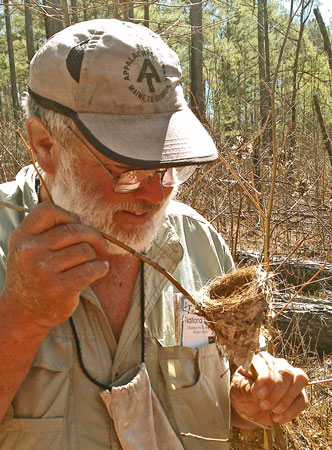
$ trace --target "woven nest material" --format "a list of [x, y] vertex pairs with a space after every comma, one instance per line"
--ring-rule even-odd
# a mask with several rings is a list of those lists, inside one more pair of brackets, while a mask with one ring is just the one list
[[205, 318], [206, 323], [214, 332], [218, 346], [226, 346], [226, 351], [232, 363], [238, 366], [249, 367], [254, 353], [258, 350], [260, 329], [265, 318], [268, 306], [267, 297], [270, 291], [269, 287], [270, 279], [260, 267], [251, 266], [239, 269], [223, 277], [217, 277], [204, 287], [199, 296], [201, 300], [196, 304], [197, 314]]

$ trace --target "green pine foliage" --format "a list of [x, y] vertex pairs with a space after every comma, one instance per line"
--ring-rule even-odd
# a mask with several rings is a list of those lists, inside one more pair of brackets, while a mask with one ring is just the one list
[[[246, 2], [239, 0], [203, 1], [204, 72], [207, 112], [208, 120], [214, 130], [216, 137], [225, 143], [239, 136], [246, 138], [252, 135], [260, 124], [259, 101], [260, 82], [258, 76], [257, 23], [257, 5], [253, 2]], [[298, 66], [298, 90], [297, 105], [299, 124], [310, 124], [313, 120], [310, 96], [316, 91], [322, 99], [322, 110], [328, 126], [332, 125], [329, 110], [330, 106], [331, 76], [321, 37], [315, 19], [311, 18], [306, 25], [302, 42]], [[183, 83], [187, 97], [189, 88], [190, 40], [189, 1], [180, 0], [176, 2], [166, 1], [150, 5], [150, 28], [160, 34], [180, 56], [183, 69]], [[299, 28], [299, 19], [297, 15], [293, 23], [278, 76], [276, 99], [279, 112], [285, 120], [290, 106], [292, 69]], [[28, 77], [28, 64], [26, 52], [23, 3], [17, 3], [17, 6], [10, 6], [18, 89], [20, 97], [26, 88]], [[268, 18], [271, 73], [272, 78], [288, 21], [288, 13], [280, 2], [268, 1]], [[0, 82], [1, 107], [3, 116], [9, 119], [11, 115], [10, 82], [4, 13], [0, 9], [0, 69], [1, 73]], [[69, 6], [72, 19], [81, 21], [98, 17], [114, 17], [115, 7], [113, 3], [102, 3], [85, 0], [78, 0], [75, 10]], [[35, 49], [45, 40], [44, 14], [42, 7], [33, 3], [32, 9]], [[133, 2], [133, 20], [138, 23], [144, 23], [144, 9], [139, 2]], [[52, 9], [48, 9], [49, 13], [53, 15]], [[128, 6], [122, 6], [125, 12]]]

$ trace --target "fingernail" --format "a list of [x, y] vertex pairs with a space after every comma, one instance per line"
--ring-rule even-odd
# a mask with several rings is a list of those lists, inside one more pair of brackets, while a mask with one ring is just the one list
[[281, 413], [281, 412], [284, 408], [282, 404], [278, 404], [273, 410], [273, 412], [277, 414]]
[[273, 422], [274, 422], [278, 423], [282, 421], [282, 416], [281, 414], [279, 415], [274, 415], [273, 418]]
[[266, 397], [267, 393], [267, 389], [264, 387], [262, 388], [260, 388], [257, 393], [257, 395], [260, 399], [264, 399]]

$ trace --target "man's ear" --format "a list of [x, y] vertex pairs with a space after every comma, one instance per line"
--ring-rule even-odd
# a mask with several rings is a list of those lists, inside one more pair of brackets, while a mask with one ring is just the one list
[[29, 141], [31, 148], [36, 159], [40, 166], [46, 173], [50, 174], [54, 174], [56, 166], [57, 158], [57, 150], [58, 144], [54, 137], [52, 137], [49, 131], [39, 118], [33, 117], [27, 120], [26, 128]]

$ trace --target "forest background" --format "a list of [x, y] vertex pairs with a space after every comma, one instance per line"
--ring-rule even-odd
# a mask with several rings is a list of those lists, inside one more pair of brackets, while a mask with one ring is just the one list
[[[179, 193], [179, 198], [192, 206], [208, 219], [222, 234], [230, 247], [235, 260], [239, 262], [244, 258], [258, 258], [270, 269], [277, 260], [279, 269], [289, 261], [307, 261], [319, 271], [331, 269], [332, 217], [332, 151], [329, 137], [332, 133], [331, 97], [332, 55], [330, 40], [331, 29], [329, 24], [320, 22], [319, 1], [273, 0], [182, 0], [168, 1], [27, 0], [7, 2], [1, 0], [0, 7], [0, 182], [12, 180], [20, 168], [30, 160], [18, 131], [25, 137], [24, 120], [21, 102], [27, 87], [29, 63], [35, 52], [46, 39], [70, 23], [96, 18], [114, 17], [139, 23], [158, 33], [179, 54], [183, 71], [182, 81], [186, 97], [191, 107], [212, 135], [220, 153], [220, 161], [200, 168]], [[310, 408], [301, 417], [284, 428], [287, 447], [297, 449], [332, 449], [332, 428], [329, 418], [332, 413], [331, 384], [310, 386]], [[331, 378], [332, 359], [323, 352], [316, 353], [315, 337], [305, 332], [297, 315], [288, 336], [275, 330], [277, 351], [305, 367], [312, 378]], [[326, 277], [309, 281], [314, 287], [308, 295], [325, 302], [325, 311], [329, 308], [331, 295], [330, 276], [324, 272]], [[279, 275], [278, 291], [284, 302], [303, 291], [308, 282], [301, 279], [291, 285]], [[269, 448], [259, 433], [249, 437], [235, 432], [237, 442], [233, 448]]]

